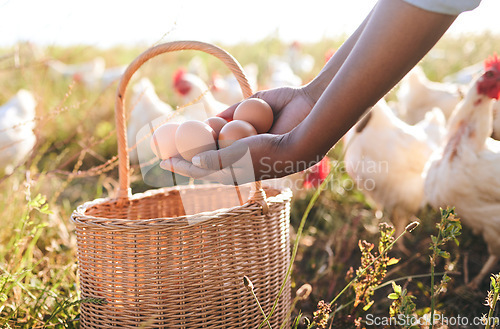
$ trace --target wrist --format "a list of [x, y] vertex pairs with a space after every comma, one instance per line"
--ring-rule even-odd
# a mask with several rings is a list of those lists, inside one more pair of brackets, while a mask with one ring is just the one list
[[317, 77], [301, 88], [307, 100], [310, 104], [312, 106], [314, 106], [326, 88], [328, 84], [321, 80], [324, 80], [319, 77], [318, 75]]
[[284, 134], [281, 140], [281, 149], [285, 151], [284, 157], [286, 165], [285, 175], [289, 175], [298, 172], [302, 171], [313, 165], [314, 160], [309, 153], [304, 147], [303, 139], [298, 132], [298, 129], [295, 129], [285, 134]]

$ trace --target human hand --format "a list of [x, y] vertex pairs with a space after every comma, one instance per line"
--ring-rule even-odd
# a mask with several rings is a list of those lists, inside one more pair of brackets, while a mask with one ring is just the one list
[[[294, 168], [292, 164], [296, 157], [288, 140], [288, 132], [292, 130], [308, 115], [315, 103], [304, 88], [296, 88], [284, 87], [270, 90], [258, 92], [252, 96], [265, 100], [273, 109], [274, 117], [274, 122], [269, 134], [261, 134], [242, 139], [223, 149], [216, 151], [203, 152], [194, 157], [192, 163], [179, 158], [174, 158], [163, 161], [161, 167], [181, 175], [204, 180], [216, 181], [225, 184], [232, 184], [236, 182], [240, 184], [252, 181], [285, 176], [306, 168]], [[228, 120], [232, 120], [234, 112], [239, 103], [233, 105], [218, 115]]]
[[[315, 102], [309, 95], [306, 87], [297, 88], [287, 87], [283, 87], [279, 88], [273, 89], [258, 92], [250, 97], [259, 98], [267, 102], [272, 107], [274, 118], [274, 122], [269, 132], [272, 134], [283, 134], [289, 132], [303, 120], [310, 112]], [[239, 104], [238, 102], [219, 114], [217, 115], [227, 120], [232, 120], [234, 112]]]
[[269, 178], [285, 176], [287, 168], [283, 168], [272, 164], [274, 160], [279, 164], [285, 164], [284, 160], [275, 160], [285, 158], [287, 148], [284, 141], [283, 135], [264, 134], [260, 134], [235, 141], [231, 146], [215, 151], [209, 151], [201, 153], [194, 157], [191, 163], [179, 157], [175, 157], [162, 161], [160, 167], [180, 175], [207, 181], [215, 181], [224, 184], [233, 185], [231, 184], [240, 185], [246, 183]]

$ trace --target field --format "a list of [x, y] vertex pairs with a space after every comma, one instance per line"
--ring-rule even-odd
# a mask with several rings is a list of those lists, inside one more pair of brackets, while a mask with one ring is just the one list
[[[44, 63], [54, 58], [66, 63], [81, 63], [101, 55], [109, 67], [128, 64], [148, 46], [99, 49], [88, 46], [35, 48], [25, 42], [14, 47], [0, 50], [1, 105], [21, 88], [32, 91], [37, 101], [36, 135], [37, 144], [25, 164], [18, 167], [10, 174], [0, 174], [0, 215], [3, 228], [0, 232], [0, 328], [79, 328], [79, 299], [76, 254], [76, 237], [70, 217], [72, 211], [83, 202], [114, 194], [117, 184], [116, 140], [114, 126], [115, 82], [98, 90], [89, 89], [69, 79], [55, 78]], [[334, 170], [331, 181], [319, 196], [307, 217], [300, 240], [292, 274], [292, 295], [304, 284], [310, 284], [313, 290], [307, 298], [298, 300], [291, 319], [301, 316], [297, 328], [306, 328], [321, 300], [330, 303], [350, 281], [361, 264], [362, 253], [358, 247], [358, 241], [363, 240], [378, 245], [380, 222], [389, 221], [385, 213], [382, 217], [361, 192], [354, 188], [346, 188], [349, 178], [342, 167], [342, 146], [340, 142], [329, 154]], [[355, 287], [360, 288], [359, 281], [345, 291], [333, 305], [334, 315], [328, 324], [332, 328], [353, 328], [360, 318], [359, 327], [375, 328], [383, 325], [370, 325], [368, 315], [387, 318], [392, 300], [387, 296], [394, 292], [391, 280], [402, 286], [409, 296], [414, 296], [415, 310], [409, 313], [421, 315], [431, 313], [431, 235], [437, 236], [440, 211], [426, 207], [418, 215], [422, 225], [404, 236], [405, 247], [413, 252], [406, 255], [396, 244], [387, 254], [400, 260], [394, 265], [386, 258], [387, 273], [373, 293], [371, 307], [363, 309], [370, 301], [365, 299], [355, 307]], [[439, 248], [449, 252], [449, 258], [438, 257], [435, 262], [435, 284], [439, 285], [444, 272], [448, 272], [449, 281], [443, 283], [435, 297], [435, 309], [446, 317], [480, 317], [490, 309], [484, 304], [491, 283], [486, 278], [477, 292], [464, 287], [465, 278], [471, 278], [477, 273], [488, 257], [486, 246], [481, 237], [473, 235], [467, 227], [463, 227], [456, 245], [452, 240]], [[480, 61], [498, 49], [500, 36], [485, 34], [443, 38], [421, 63], [430, 80], [439, 81], [445, 76]], [[194, 53], [179, 52], [165, 55], [149, 62], [140, 70], [140, 75], [150, 77], [162, 99], [173, 105], [180, 105], [178, 96], [172, 91], [171, 78], [175, 70], [188, 64]], [[241, 64], [256, 63], [259, 69], [259, 83], [265, 84], [268, 57], [273, 54], [282, 55], [288, 46], [276, 39], [270, 38], [254, 44], [223, 45]], [[291, 219], [292, 244], [295, 239], [303, 215], [316, 189], [299, 191], [293, 199]], [[315, 65], [312, 71], [301, 78], [307, 82], [321, 69], [326, 51], [339, 46], [343, 39], [303, 45], [305, 52], [315, 56]], [[132, 186], [134, 193], [151, 189], [143, 182], [137, 165], [133, 169]], [[200, 54], [201, 59], [210, 70], [228, 73], [221, 63], [207, 55]], [[449, 323], [449, 328], [465, 327]], [[500, 272], [498, 265], [494, 273]]]

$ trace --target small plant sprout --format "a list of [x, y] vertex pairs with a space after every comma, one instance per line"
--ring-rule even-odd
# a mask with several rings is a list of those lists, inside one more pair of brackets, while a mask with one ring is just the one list
[[434, 328], [433, 327], [436, 297], [450, 279], [445, 273], [440, 284], [437, 288], [434, 282], [436, 262], [438, 257], [448, 259], [450, 256], [449, 252], [445, 251], [440, 248], [449, 241], [454, 241], [458, 246], [459, 244], [457, 238], [461, 233], [461, 226], [460, 219], [455, 216], [454, 208], [447, 208], [446, 210], [440, 209], [441, 215], [441, 221], [436, 226], [438, 230], [438, 235], [436, 236], [431, 235], [431, 245], [429, 249], [433, 251], [430, 256], [431, 276], [431, 300], [430, 329]]
[[487, 317], [483, 315], [483, 322], [486, 324], [485, 329], [495, 328], [498, 324], [498, 318], [493, 316], [496, 306], [496, 304], [499, 298], [500, 288], [500, 273], [490, 276], [490, 289], [486, 298], [485, 305], [489, 307], [489, 311]]
[[401, 318], [406, 319], [402, 326], [403, 329], [417, 329], [419, 327], [411, 324], [416, 322], [412, 320], [415, 318], [416, 304], [412, 301], [417, 297], [407, 294], [407, 290], [398, 285], [394, 281], [392, 283], [393, 292], [387, 296], [393, 301], [389, 309], [389, 314], [391, 318]]

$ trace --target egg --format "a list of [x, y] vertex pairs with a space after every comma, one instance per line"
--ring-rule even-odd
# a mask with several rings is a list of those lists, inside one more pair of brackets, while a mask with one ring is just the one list
[[190, 161], [197, 154], [207, 151], [217, 149], [214, 137], [214, 130], [207, 124], [203, 122], [194, 120], [190, 120], [182, 123], [178, 128], [175, 134], [175, 144], [179, 153], [185, 160]]
[[166, 123], [157, 128], [154, 132], [150, 140], [150, 146], [154, 154], [162, 160], [170, 158], [179, 155], [175, 142], [175, 135], [178, 128], [180, 124], [174, 123]]
[[265, 133], [269, 131], [273, 124], [274, 117], [273, 112], [269, 104], [263, 100], [258, 98], [248, 98], [240, 103], [235, 110], [233, 116], [234, 120], [241, 120], [245, 121], [249, 123], [256, 129], [257, 133]]
[[207, 118], [204, 122], [208, 124], [214, 131], [214, 139], [217, 140], [220, 132], [222, 128], [228, 122], [224, 119], [219, 117], [209, 117], [211, 118]]
[[220, 148], [224, 148], [229, 146], [235, 141], [250, 136], [257, 135], [256, 129], [249, 123], [245, 121], [239, 120], [234, 120], [227, 123], [221, 130], [219, 134], [218, 144]]

